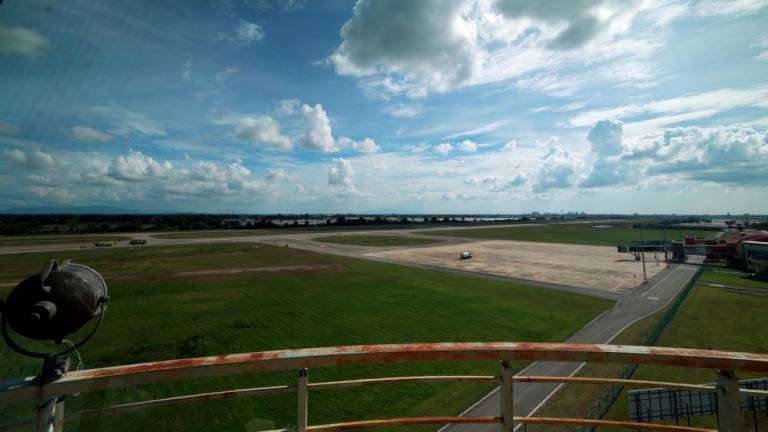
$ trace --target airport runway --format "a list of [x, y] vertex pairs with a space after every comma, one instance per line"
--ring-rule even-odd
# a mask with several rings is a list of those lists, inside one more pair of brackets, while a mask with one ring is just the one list
[[[607, 344], [622, 331], [635, 322], [656, 312], [668, 304], [695, 274], [699, 266], [695, 265], [676, 265], [664, 270], [651, 279], [646, 286], [640, 287], [618, 302], [615, 307], [599, 316], [569, 338], [565, 342], [582, 343]], [[533, 415], [560, 388], [560, 384], [534, 383], [521, 383], [515, 382], [513, 388], [514, 415], [520, 417]], [[566, 376], [575, 375], [584, 363], [569, 362], [534, 362], [517, 375]], [[500, 412], [500, 396], [497, 388], [464, 412], [461, 416], [498, 416]], [[490, 424], [471, 425], [467, 424], [457, 424], [443, 427], [440, 432], [498, 432], [498, 425]]]

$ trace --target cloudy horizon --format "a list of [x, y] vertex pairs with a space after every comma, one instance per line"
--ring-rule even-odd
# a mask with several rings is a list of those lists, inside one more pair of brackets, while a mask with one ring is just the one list
[[226, 0], [194, 3], [175, 1], [157, 3], [32, 0], [0, 3], [0, 113], [0, 208], [50, 206], [109, 206], [142, 210], [260, 213], [351, 212], [382, 213], [505, 213], [579, 211], [594, 213], [768, 213], [768, 0], [633, 1], [593, 0], [523, 2], [519, 0], [372, 1]]

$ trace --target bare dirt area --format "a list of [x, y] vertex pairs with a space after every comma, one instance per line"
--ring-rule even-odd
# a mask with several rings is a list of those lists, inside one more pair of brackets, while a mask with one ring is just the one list
[[218, 269], [208, 270], [203, 270], [182, 272], [174, 273], [174, 276], [192, 276], [203, 275], [226, 274], [235, 274], [253, 272], [266, 272], [270, 273], [306, 271], [336, 270], [339, 266], [325, 265], [286, 265], [282, 266], [259, 267], [245, 268]]
[[[617, 292], [624, 292], [642, 283], [642, 264], [628, 259], [628, 255], [617, 253], [614, 247], [567, 244], [492, 240], [467, 243], [457, 245], [426, 247], [375, 252], [366, 255], [401, 261], [537, 281]], [[646, 255], [647, 276], [650, 278], [664, 268], [665, 264], [654, 260], [652, 255]], [[459, 254], [463, 251], [472, 252], [472, 259], [459, 259]]]

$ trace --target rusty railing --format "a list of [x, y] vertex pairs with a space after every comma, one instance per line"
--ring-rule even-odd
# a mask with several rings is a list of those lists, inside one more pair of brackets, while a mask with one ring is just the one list
[[[0, 403], [24, 400], [37, 400], [33, 420], [0, 426], [6, 428], [32, 426], [35, 431], [62, 431], [65, 421], [90, 416], [103, 416], [180, 403], [216, 399], [293, 392], [297, 393], [297, 428], [298, 432], [352, 429], [389, 425], [442, 424], [499, 424], [499, 431], [512, 432], [516, 424], [543, 424], [569, 426], [591, 426], [664, 431], [702, 431], [706, 429], [652, 423], [574, 418], [518, 417], [513, 416], [513, 382], [569, 383], [582, 384], [619, 384], [631, 386], [653, 386], [717, 393], [719, 430], [740, 430], [739, 395], [744, 394], [767, 397], [768, 391], [739, 389], [734, 370], [768, 372], [768, 354], [758, 354], [656, 347], [552, 343], [439, 343], [347, 346], [247, 353], [154, 362], [71, 372], [56, 381], [42, 385], [35, 385], [31, 378], [0, 382]], [[371, 385], [420, 382], [493, 381], [500, 383], [501, 399], [498, 416], [475, 417], [449, 416], [381, 419], [309, 426], [307, 420], [309, 391]], [[64, 414], [63, 396], [73, 394], [188, 379], [272, 371], [298, 370], [298, 381], [292, 385], [239, 389], [150, 400]], [[608, 363], [627, 363], [717, 370], [717, 386], [626, 379], [535, 376], [514, 376], [508, 362], [519, 361], [562, 361]], [[373, 363], [397, 363], [410, 361], [500, 361], [500, 373], [495, 376], [412, 376], [309, 383], [308, 368]]]

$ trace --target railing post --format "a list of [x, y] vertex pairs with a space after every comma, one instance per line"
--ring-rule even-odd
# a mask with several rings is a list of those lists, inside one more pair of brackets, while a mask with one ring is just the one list
[[57, 400], [55, 404], [54, 413], [53, 432], [62, 432], [64, 424], [65, 419], [64, 418], [64, 398], [62, 397]]
[[306, 432], [308, 421], [308, 368], [303, 368], [299, 370], [298, 387], [297, 386], [298, 397], [297, 431], [298, 432]]
[[718, 431], [739, 432], [742, 430], [741, 424], [739, 386], [739, 382], [733, 370], [719, 370], [717, 380], [717, 398], [718, 420]]
[[500, 363], [501, 374], [500, 372], [501, 381], [500, 390], [501, 412], [502, 423], [501, 424], [501, 432], [513, 432], [514, 428], [513, 421], [513, 376], [512, 371], [507, 360], [502, 360]]
[[35, 408], [35, 413], [34, 417], [33, 430], [36, 432], [52, 432], [54, 429], [55, 413], [55, 409], [57, 402], [57, 397], [53, 396], [46, 398], [42, 398], [38, 400], [38, 404]]

